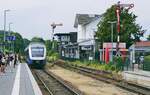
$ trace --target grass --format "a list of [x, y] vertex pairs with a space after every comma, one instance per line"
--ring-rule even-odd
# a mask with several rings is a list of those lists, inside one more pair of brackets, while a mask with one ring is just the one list
[[111, 63], [107, 64], [103, 63], [100, 63], [96, 61], [82, 61], [76, 60], [78, 61], [72, 61], [74, 62], [67, 61], [66, 63], [74, 65], [86, 67], [95, 69], [100, 70], [102, 70], [112, 72], [119, 72], [119, 71], [116, 67], [116, 65]]
[[[105, 63], [101, 63], [98, 61], [93, 61], [83, 60], [85, 61], [78, 60], [68, 61], [70, 60], [65, 60], [67, 64], [71, 64], [75, 65], [80, 66], [91, 68], [99, 70], [102, 70], [112, 72], [120, 72], [122, 69], [123, 64], [122, 66], [123, 62], [122, 64], [122, 58], [116, 57], [118, 58], [114, 58], [114, 63], [112, 64], [111, 62], [107, 64]], [[60, 58], [58, 53], [54, 52], [49, 52], [48, 56], [47, 57], [47, 61], [50, 63], [52, 63], [58, 60], [60, 59], [58, 58]]]
[[68, 61], [66, 61], [66, 64], [70, 64], [78, 66], [81, 66], [94, 69], [99, 70], [107, 71], [108, 72], [112, 73], [112, 75], [104, 75], [110, 78], [114, 78], [118, 80], [120, 80], [122, 77], [121, 70], [118, 69], [116, 65], [117, 64], [108, 63], [110, 64], [100, 63], [96, 61], [82, 61], [76, 60], [78, 61], [72, 61], [74, 62]]

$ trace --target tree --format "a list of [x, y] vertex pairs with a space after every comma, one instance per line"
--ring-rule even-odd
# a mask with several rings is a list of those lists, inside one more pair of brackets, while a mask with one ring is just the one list
[[[143, 28], [138, 24], [136, 24], [136, 18], [138, 17], [131, 12], [130, 14], [127, 10], [123, 8], [121, 9], [120, 18], [121, 29], [120, 36], [121, 34], [120, 39], [121, 42], [126, 42], [127, 46], [127, 48], [132, 44], [137, 41], [140, 41], [140, 37], [142, 37], [144, 32], [146, 31], [141, 29]], [[116, 7], [114, 4], [111, 8], [107, 9], [107, 10], [103, 15], [102, 20], [99, 22], [98, 27], [99, 25], [98, 30], [96, 33], [96, 35], [101, 43], [106, 42], [111, 42], [111, 28], [109, 23], [107, 22], [110, 21], [117, 21], [117, 17], [115, 11], [116, 13], [115, 9], [116, 11]], [[114, 25], [114, 37], [113, 41], [116, 42], [117, 40], [117, 27], [118, 26]]]
[[44, 39], [39, 37], [33, 37], [31, 40], [31, 42], [40, 42], [45, 43]]
[[16, 37], [16, 40], [12, 41], [11, 40], [11, 44], [14, 44], [14, 48], [13, 46], [14, 49], [15, 54], [16, 53], [20, 53], [20, 54], [24, 52], [24, 42], [22, 37], [19, 33], [13, 32], [10, 34]]
[[52, 41], [50, 40], [46, 40], [45, 43], [47, 51], [50, 51], [52, 48]]
[[24, 48], [26, 48], [29, 44], [30, 42], [31, 41], [25, 38], [23, 40], [24, 44]]
[[[0, 47], [2, 50], [3, 46], [2, 44], [5, 44], [5, 52], [9, 52], [14, 50], [15, 53], [23, 53], [24, 51], [24, 45], [22, 36], [18, 33], [11, 31], [12, 32], [1, 30], [0, 31], [0, 42], [1, 46]], [[16, 38], [14, 41], [7, 39], [8, 36], [15, 36]], [[4, 37], [4, 31], [5, 33], [5, 43], [3, 39]]]
[[47, 51], [47, 55], [51, 55], [52, 51], [53, 53], [52, 46], [52, 41], [50, 40], [46, 40], [45, 43]]

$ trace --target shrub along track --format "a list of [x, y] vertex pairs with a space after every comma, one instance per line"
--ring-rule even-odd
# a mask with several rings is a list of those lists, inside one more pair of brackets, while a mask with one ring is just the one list
[[35, 70], [32, 69], [32, 72], [34, 76], [37, 80], [40, 87], [43, 93], [43, 95], [82, 95], [83, 93], [74, 87], [70, 84], [65, 81], [59, 77], [55, 75], [48, 71], [44, 70], [37, 70], [33, 69]]
[[141, 95], [150, 95], [150, 88], [147, 88], [141, 85], [135, 84], [137, 83], [129, 82], [128, 82], [122, 79], [121, 76], [117, 75], [114, 75], [110, 72], [109, 72], [98, 70], [93, 69], [80, 66], [73, 65], [69, 64], [67, 64], [63, 61], [58, 61], [53, 64], [55, 64], [69, 70], [74, 71], [80, 73], [84, 75], [86, 75], [101, 81], [112, 84], [127, 90], [138, 94]]

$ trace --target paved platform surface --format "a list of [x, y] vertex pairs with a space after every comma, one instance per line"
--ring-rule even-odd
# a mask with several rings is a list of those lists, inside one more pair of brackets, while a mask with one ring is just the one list
[[150, 88], [150, 71], [137, 70], [135, 71], [124, 71], [123, 73], [123, 77], [125, 80], [134, 82], [147, 87]]
[[0, 95], [42, 95], [42, 94], [32, 74], [28, 66], [26, 65], [28, 64], [23, 63], [19, 64], [16, 68], [13, 68], [9, 66], [6, 69], [6, 73], [2, 74], [4, 73], [0, 73]]

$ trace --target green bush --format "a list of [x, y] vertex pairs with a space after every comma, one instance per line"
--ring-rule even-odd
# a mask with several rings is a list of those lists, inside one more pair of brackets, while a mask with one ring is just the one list
[[73, 64], [74, 65], [86, 67], [95, 69], [109, 71], [114, 72], [118, 72], [123, 70], [123, 61], [121, 57], [115, 57], [114, 60], [113, 64], [112, 62], [107, 63], [109, 64], [103, 63], [98, 62], [100, 61], [93, 61], [83, 60], [79, 60], [69, 61], [68, 59], [67, 63], [69, 64]]
[[144, 58], [144, 63], [143, 66], [144, 64], [143, 69], [149, 71], [150, 71], [150, 55], [146, 56]]
[[115, 57], [114, 60], [115, 67], [117, 72], [120, 71], [124, 70], [123, 69], [123, 61], [121, 57]]
[[47, 58], [47, 59], [49, 62], [53, 62], [59, 59], [59, 54], [57, 52], [49, 51], [47, 55], [48, 55]]
[[110, 68], [111, 71], [115, 71], [116, 70], [116, 66], [114, 65], [113, 64]]
[[[115, 71], [116, 73], [116, 65], [111, 62], [107, 64], [98, 62], [99, 61], [88, 61], [84, 60], [84, 61], [77, 60], [73, 62], [66, 62], [69, 64], [77, 65], [78, 66], [82, 66], [95, 69], [109, 71], [113, 71], [111, 72]], [[118, 69], [117, 70], [118, 72]]]

